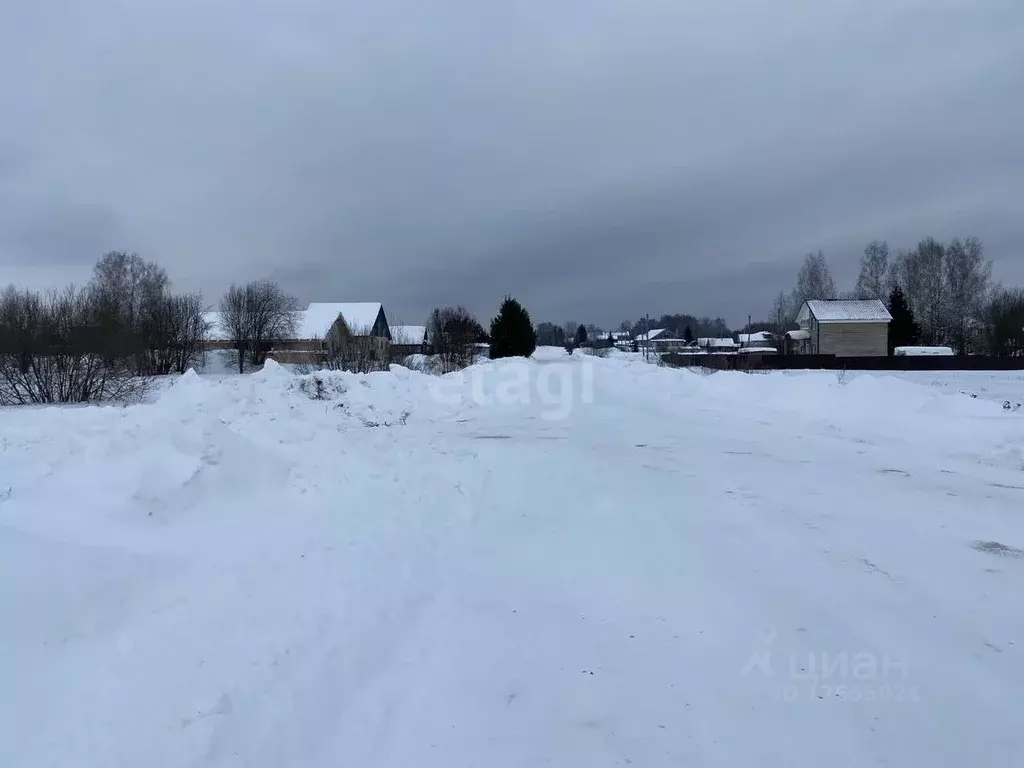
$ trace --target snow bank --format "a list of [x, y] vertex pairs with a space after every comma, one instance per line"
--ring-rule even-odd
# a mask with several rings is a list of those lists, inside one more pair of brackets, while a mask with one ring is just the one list
[[[0, 647], [0, 765], [232, 766], [673, 765], [1013, 765], [1023, 747], [1018, 728], [1024, 624], [1019, 608], [1024, 527], [1019, 511], [1024, 418], [993, 403], [881, 375], [697, 373], [650, 365], [614, 351], [604, 360], [553, 348], [526, 359], [488, 361], [458, 374], [434, 376], [398, 367], [368, 375], [326, 372], [299, 376], [274, 363], [249, 376], [179, 376], [151, 404], [126, 407], [7, 409], [0, 413]], [[843, 675], [840, 657], [876, 663], [873, 674]], [[573, 406], [551, 420], [552, 395]]]

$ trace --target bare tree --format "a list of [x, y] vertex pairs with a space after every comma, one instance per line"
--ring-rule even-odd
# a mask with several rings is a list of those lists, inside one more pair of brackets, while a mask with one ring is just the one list
[[144, 368], [155, 374], [183, 373], [196, 364], [202, 356], [203, 348], [202, 344], [210, 329], [205, 319], [203, 300], [201, 294], [166, 295], [150, 307], [150, 311], [143, 321], [145, 348]]
[[918, 249], [908, 251], [901, 251], [890, 265], [890, 277], [893, 287], [900, 287], [903, 294], [920, 326], [926, 303], [925, 275], [924, 262], [920, 257]]
[[0, 298], [0, 404], [58, 403], [137, 399], [146, 393], [153, 380], [148, 376], [138, 375], [133, 361], [134, 347], [121, 348], [122, 338], [110, 335], [97, 320], [101, 313], [96, 292], [70, 287], [44, 295], [8, 289]]
[[970, 237], [965, 240], [954, 239], [946, 249], [945, 275], [948, 317], [948, 337], [959, 354], [966, 354], [978, 335], [974, 331], [982, 327], [984, 314], [989, 300], [992, 264], [984, 259], [983, 246], [977, 238]]
[[889, 278], [893, 287], [900, 287], [920, 327], [922, 344], [949, 344], [962, 354], [982, 344], [985, 311], [991, 296], [991, 262], [984, 259], [983, 246], [977, 238], [955, 239], [946, 245], [930, 237], [924, 239], [911, 251], [901, 252], [890, 265]]
[[916, 274], [919, 282], [919, 294], [920, 310], [915, 307], [915, 315], [921, 325], [925, 343], [930, 345], [943, 344], [947, 341], [948, 299], [945, 277], [945, 245], [933, 238], [929, 237], [919, 243], [914, 252]]
[[114, 315], [127, 327], [134, 331], [139, 330], [145, 316], [166, 292], [169, 286], [169, 279], [165, 270], [154, 262], [144, 261], [138, 254], [114, 251], [104, 255], [95, 264], [90, 288], [94, 291], [98, 312], [108, 312]]
[[987, 346], [989, 354], [1003, 357], [1024, 355], [1024, 290], [1015, 288], [996, 291], [987, 308], [986, 317]]
[[276, 341], [292, 338], [296, 335], [301, 310], [297, 300], [283, 291], [278, 284], [268, 280], [252, 281], [244, 286], [232, 285], [220, 301], [220, 319], [222, 328], [229, 334], [235, 345], [239, 373], [243, 372], [246, 361], [255, 366], [262, 365], [272, 344]]
[[783, 349], [781, 342], [786, 332], [794, 326], [798, 309], [794, 311], [792, 299], [784, 291], [780, 291], [773, 303], [771, 314], [768, 323], [768, 327], [779, 344], [779, 348]]
[[153, 262], [144, 261], [138, 254], [114, 251], [104, 255], [96, 262], [89, 286], [92, 323], [105, 340], [105, 345], [110, 348], [108, 362], [130, 354], [135, 370], [142, 375], [151, 375], [163, 372], [154, 366], [154, 351], [163, 346], [156, 324], [169, 284], [169, 279], [164, 269]]
[[798, 309], [807, 299], [835, 299], [837, 295], [836, 287], [823, 253], [819, 249], [818, 253], [812, 253], [807, 255], [798, 273], [796, 285], [791, 301]]
[[483, 336], [484, 330], [478, 321], [463, 306], [438, 308], [433, 310], [427, 324], [428, 339], [439, 361], [442, 374], [464, 368], [473, 362], [477, 344]]
[[203, 316], [203, 303], [200, 294], [172, 295], [169, 291], [170, 282], [165, 270], [154, 262], [147, 262], [135, 253], [109, 252], [97, 261], [89, 288], [94, 324], [101, 328], [109, 343], [121, 348], [131, 345], [136, 371], [144, 375], [159, 375], [187, 370], [201, 354], [201, 345], [207, 331]]
[[886, 242], [877, 240], [871, 242], [865, 249], [860, 262], [860, 271], [855, 290], [856, 299], [877, 299], [885, 301], [890, 292], [887, 284], [889, 265], [889, 249]]

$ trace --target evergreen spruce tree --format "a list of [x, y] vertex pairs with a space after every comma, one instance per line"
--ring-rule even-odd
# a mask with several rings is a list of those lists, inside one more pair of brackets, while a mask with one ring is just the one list
[[914, 317], [913, 312], [901, 288], [896, 285], [889, 296], [889, 311], [892, 316], [892, 320], [889, 326], [889, 350], [890, 356], [896, 347], [903, 346], [914, 346], [920, 338], [920, 328]]
[[528, 312], [512, 297], [506, 296], [497, 315], [491, 322], [490, 358], [495, 359], [516, 356], [530, 357], [536, 348], [536, 335]]
[[692, 330], [690, 325], [686, 325], [683, 337], [685, 342], [688, 344], [692, 343], [694, 338]]
[[585, 345], [588, 340], [588, 335], [585, 325], [580, 324], [576, 330], [575, 339], [575, 346], [578, 347]]

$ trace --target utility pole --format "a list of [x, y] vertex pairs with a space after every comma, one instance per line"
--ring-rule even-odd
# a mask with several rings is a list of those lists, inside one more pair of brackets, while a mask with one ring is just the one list
[[645, 362], [649, 362], [649, 350], [650, 340], [649, 336], [650, 332], [650, 326], [649, 315], [645, 314], [644, 323], [644, 354]]

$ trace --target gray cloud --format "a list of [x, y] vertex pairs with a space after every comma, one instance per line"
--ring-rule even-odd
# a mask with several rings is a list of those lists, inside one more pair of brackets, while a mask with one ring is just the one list
[[1005, 282], [1024, 282], [1024, 227], [1017, 206], [1024, 193], [1024, 7], [1016, 0], [894, 0], [680, 3], [668, 0], [555, 0], [551, 3], [388, 0], [372, 3], [185, 0], [162, 8], [118, 1], [7, 3], [0, 28], [0, 80], [4, 97], [0, 134], [0, 273], [62, 283], [109, 248], [134, 249], [165, 264], [179, 285], [215, 296], [231, 281], [272, 274], [304, 299], [383, 300], [392, 316], [415, 322], [437, 303], [462, 303], [486, 317], [506, 291], [521, 296], [536, 319], [618, 321], [645, 311], [726, 315], [734, 323], [767, 311], [775, 292], [789, 284], [805, 251], [824, 248], [841, 283], [852, 284], [861, 247], [876, 236], [902, 248], [925, 236], [980, 235]]

